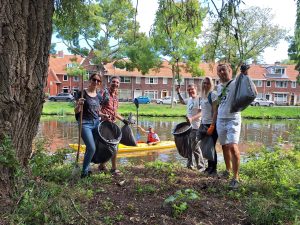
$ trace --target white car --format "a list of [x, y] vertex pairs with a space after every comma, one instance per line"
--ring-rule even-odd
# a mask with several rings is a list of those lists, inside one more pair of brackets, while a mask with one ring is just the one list
[[[157, 99], [156, 102], [158, 104], [171, 104], [171, 97], [165, 97], [161, 99]], [[177, 100], [174, 98], [173, 100], [174, 104], [177, 104]]]
[[270, 106], [270, 107], [275, 105], [274, 101], [269, 100], [261, 98], [257, 98], [250, 104], [253, 106]]

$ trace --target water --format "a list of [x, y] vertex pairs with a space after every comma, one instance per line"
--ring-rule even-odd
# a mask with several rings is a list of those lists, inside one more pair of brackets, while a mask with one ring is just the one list
[[[290, 146], [293, 132], [300, 123], [300, 120], [249, 120], [243, 119], [242, 124], [240, 143], [239, 145], [241, 153], [244, 154], [252, 148], [257, 148], [261, 146], [271, 147], [275, 145], [279, 138], [283, 140], [285, 148]], [[42, 117], [39, 127], [37, 138], [42, 137], [48, 139], [48, 144], [47, 149], [52, 152], [59, 148], [68, 148], [69, 143], [78, 143], [78, 127], [73, 115], [69, 117]], [[136, 153], [119, 155], [119, 162], [122, 163], [134, 163], [132, 164], [143, 162], [158, 160], [171, 162], [178, 161], [184, 162], [185, 160], [178, 154], [176, 149], [168, 150], [161, 151]], [[175, 125], [181, 122], [185, 122], [183, 118], [153, 118], [141, 117], [138, 124], [147, 129], [148, 125], [153, 125], [161, 140], [173, 140], [172, 130], [174, 129]], [[219, 144], [217, 144], [217, 152], [221, 153], [221, 148]], [[146, 141], [146, 136], [141, 135], [141, 140]], [[218, 155], [219, 160], [222, 161], [222, 153]], [[134, 133], [136, 133], [136, 128], [133, 128]], [[122, 123], [118, 123], [119, 126], [122, 126]]]

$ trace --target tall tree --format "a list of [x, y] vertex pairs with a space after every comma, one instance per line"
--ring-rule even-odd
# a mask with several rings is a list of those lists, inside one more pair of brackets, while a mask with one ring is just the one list
[[14, 175], [17, 161], [22, 166], [26, 166], [30, 155], [32, 151], [32, 141], [36, 134], [44, 101], [44, 88], [47, 76], [49, 52], [51, 40], [52, 28], [52, 16], [54, 8], [54, 2], [51, 0], [27, 1], [18, 1], [0, 0], [0, 6], [1, 13], [0, 22], [0, 117], [0, 153], [1, 157], [0, 162], [0, 204], [6, 203], [3, 198], [8, 196], [13, 189]]
[[270, 9], [264, 9], [257, 7], [251, 7], [246, 9], [241, 10], [237, 8], [232, 9], [230, 13], [223, 20], [217, 19], [211, 21], [211, 25], [206, 33], [205, 40], [205, 59], [211, 61], [215, 60], [215, 59], [230, 63], [234, 76], [236, 74], [240, 65], [244, 62], [250, 59], [255, 59], [259, 57], [267, 47], [275, 47], [281, 39], [285, 37], [286, 31], [282, 29], [277, 25], [273, 25], [271, 22], [273, 17], [270, 12]]
[[[114, 61], [122, 61], [115, 64], [124, 66], [126, 69], [131, 70], [134, 68], [138, 68], [143, 73], [147, 72], [151, 67], [155, 67], [159, 60], [149, 57], [157, 57], [152, 47], [151, 42], [145, 35], [139, 32], [139, 25], [135, 20], [136, 11], [130, 0], [100, 0], [99, 3], [95, 3], [85, 4], [84, 7], [77, 11], [75, 16], [66, 17], [64, 14], [57, 13], [54, 18], [55, 28], [59, 36], [73, 53], [86, 55], [82, 48], [83, 42], [91, 49], [93, 49], [95, 54], [94, 63], [99, 64]], [[128, 58], [130, 60], [123, 61], [124, 58]], [[147, 57], [150, 60], [141, 60]]]
[[296, 63], [296, 68], [299, 72], [298, 76], [297, 77], [297, 81], [299, 85], [300, 83], [300, 0], [297, 0], [297, 9], [296, 16], [295, 33], [295, 39], [294, 37], [295, 43], [295, 50], [296, 48], [295, 58], [297, 65]]
[[[191, 72], [194, 76], [201, 75], [201, 72], [198, 66], [203, 52], [197, 42], [201, 32], [202, 21], [205, 15], [205, 10], [200, 7], [200, 3], [196, 0], [175, 1], [169, 0], [159, 0], [159, 5], [151, 34], [155, 41], [156, 48], [162, 56], [169, 59], [170, 68], [173, 74], [172, 85], [173, 89], [172, 94], [172, 100], [174, 97], [175, 79], [180, 80], [180, 69], [179, 62], [185, 61], [186, 65], [185, 69]], [[173, 100], [171, 106], [173, 108]]]

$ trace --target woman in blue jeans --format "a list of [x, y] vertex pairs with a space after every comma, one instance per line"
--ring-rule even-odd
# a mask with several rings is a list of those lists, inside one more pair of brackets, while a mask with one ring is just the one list
[[82, 121], [82, 129], [81, 136], [86, 146], [86, 150], [84, 156], [83, 166], [81, 176], [81, 178], [88, 177], [91, 173], [89, 166], [96, 149], [95, 142], [93, 135], [93, 130], [98, 128], [100, 121], [100, 116], [107, 117], [107, 115], [101, 114], [100, 109], [102, 99], [101, 95], [98, 90], [101, 86], [102, 78], [99, 74], [95, 73], [90, 76], [89, 81], [89, 85], [87, 89], [83, 91], [83, 98], [81, 98], [81, 93], [77, 94], [75, 110], [76, 115], [80, 115], [81, 110], [83, 110]]

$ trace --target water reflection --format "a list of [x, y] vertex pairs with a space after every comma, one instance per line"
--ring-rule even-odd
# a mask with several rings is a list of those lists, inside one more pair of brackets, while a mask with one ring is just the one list
[[[291, 140], [293, 132], [299, 124], [299, 120], [245, 120], [244, 118], [242, 125], [240, 147], [242, 153], [247, 151], [252, 148], [256, 148], [263, 145], [267, 147], [273, 146], [280, 136], [284, 142], [289, 143]], [[41, 137], [46, 138], [49, 142], [49, 151], [54, 151], [59, 148], [68, 148], [69, 143], [78, 143], [78, 129], [77, 124], [73, 117], [65, 117], [61, 118], [53, 117], [42, 117], [39, 126], [37, 138]], [[184, 121], [184, 118], [148, 118], [144, 117], [139, 119], [139, 126], [147, 127], [151, 124], [162, 140], [173, 140], [172, 131], [176, 124]], [[119, 156], [120, 162], [128, 162], [132, 163], [146, 161], [153, 161], [157, 159], [164, 161], [182, 161], [183, 159], [178, 155], [177, 150], [166, 150], [168, 151], [150, 152], [139, 153], [139, 155], [133, 153]], [[217, 151], [221, 152], [221, 147], [217, 144]], [[141, 140], [146, 140], [146, 136], [141, 136]], [[133, 132], [136, 133], [136, 128], [133, 128]], [[122, 123], [118, 123], [119, 126], [122, 126]], [[220, 154], [220, 160], [222, 157]]]

